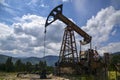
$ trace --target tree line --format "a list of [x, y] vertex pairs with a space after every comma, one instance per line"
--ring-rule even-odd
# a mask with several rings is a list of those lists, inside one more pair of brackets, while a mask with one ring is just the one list
[[109, 68], [107, 69], [111, 70], [115, 70], [120, 71], [120, 66], [119, 68], [120, 64], [120, 52], [119, 54], [113, 55], [112, 56], [111, 60], [110, 61]]
[[5, 63], [0, 63], [0, 71], [3, 72], [40, 72], [44, 69], [45, 69], [51, 72], [53, 71], [53, 67], [49, 66], [48, 67], [45, 61], [39, 61], [39, 63], [38, 64], [34, 64], [34, 65], [30, 62], [23, 63], [19, 58], [14, 64], [12, 61], [12, 57], [8, 57], [8, 58]]
[[[39, 63], [38, 64], [34, 64], [34, 65], [30, 62], [23, 63], [19, 58], [14, 64], [12, 61], [12, 57], [8, 57], [8, 58], [5, 63], [0, 63], [0, 72], [40, 72], [44, 69], [45, 69], [50, 72], [51, 72], [55, 71], [53, 69], [53, 67], [49, 66], [48, 67], [45, 61], [39, 61]], [[116, 65], [119, 64], [120, 64], [120, 54], [116, 55], [113, 55], [111, 61], [110, 59], [109, 68], [107, 69], [112, 70], [116, 70]]]

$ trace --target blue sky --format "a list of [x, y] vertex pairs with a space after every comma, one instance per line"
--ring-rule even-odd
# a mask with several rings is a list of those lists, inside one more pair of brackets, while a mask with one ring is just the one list
[[[64, 15], [70, 19], [79, 26], [85, 31], [92, 36], [93, 49], [95, 45], [96, 46], [101, 55], [105, 52], [109, 52], [111, 53], [120, 51], [120, 23], [120, 0], [0, 0], [0, 50], [0, 54], [3, 54], [13, 56], [23, 57], [28, 56], [26, 57], [33, 56], [41, 57], [43, 56], [44, 48], [43, 43], [44, 33], [44, 26], [46, 18], [50, 12], [53, 8], [60, 4], [63, 4], [63, 15]], [[46, 43], [47, 43], [46, 47], [47, 51], [46, 50], [46, 55], [59, 55], [59, 52], [61, 44], [64, 29], [66, 25], [60, 21], [56, 21], [48, 27], [47, 39]], [[81, 36], [80, 36], [76, 34], [76, 40], [79, 45], [79, 40], [82, 40]]]

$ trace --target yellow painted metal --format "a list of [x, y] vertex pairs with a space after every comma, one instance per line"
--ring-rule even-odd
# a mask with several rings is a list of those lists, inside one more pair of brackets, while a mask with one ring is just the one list
[[117, 80], [117, 79], [116, 76], [117, 78], [116, 72], [117, 71], [108, 71], [108, 79], [111, 80]]

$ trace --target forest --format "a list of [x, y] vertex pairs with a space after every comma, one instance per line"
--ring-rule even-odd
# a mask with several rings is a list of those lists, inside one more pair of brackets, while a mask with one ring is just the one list
[[[53, 66], [48, 66], [46, 62], [47, 61], [42, 60], [38, 61], [40, 62], [36, 64], [31, 64], [33, 63], [29, 62], [24, 63], [19, 59], [14, 63], [13, 64], [12, 57], [8, 57], [5, 63], [0, 63], [0, 72], [24, 72], [35, 73], [39, 73], [44, 69], [46, 69], [48, 73], [53, 73], [54, 71], [54, 70]], [[118, 53], [114, 54], [112, 54], [111, 57], [108, 69], [108, 70], [112, 71], [110, 70], [118, 70], [118, 68], [120, 64], [120, 54]]]
[[39, 63], [38, 64], [34, 64], [34, 65], [30, 62], [23, 63], [19, 58], [14, 64], [12, 61], [12, 57], [8, 57], [8, 58], [5, 63], [0, 63], [0, 72], [24, 72], [35, 73], [39, 73], [44, 69], [48, 70], [50, 73], [53, 71], [53, 67], [51, 66], [47, 66], [46, 61], [39, 61]]

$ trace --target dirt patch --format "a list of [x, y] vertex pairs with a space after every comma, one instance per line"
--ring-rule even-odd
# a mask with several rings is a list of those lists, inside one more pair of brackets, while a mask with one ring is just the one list
[[17, 73], [0, 73], [0, 80], [70, 80], [62, 77], [54, 76], [51, 74], [47, 75], [47, 78], [49, 79], [40, 79], [40, 75], [36, 74], [22, 74], [18, 77], [17, 78]]

